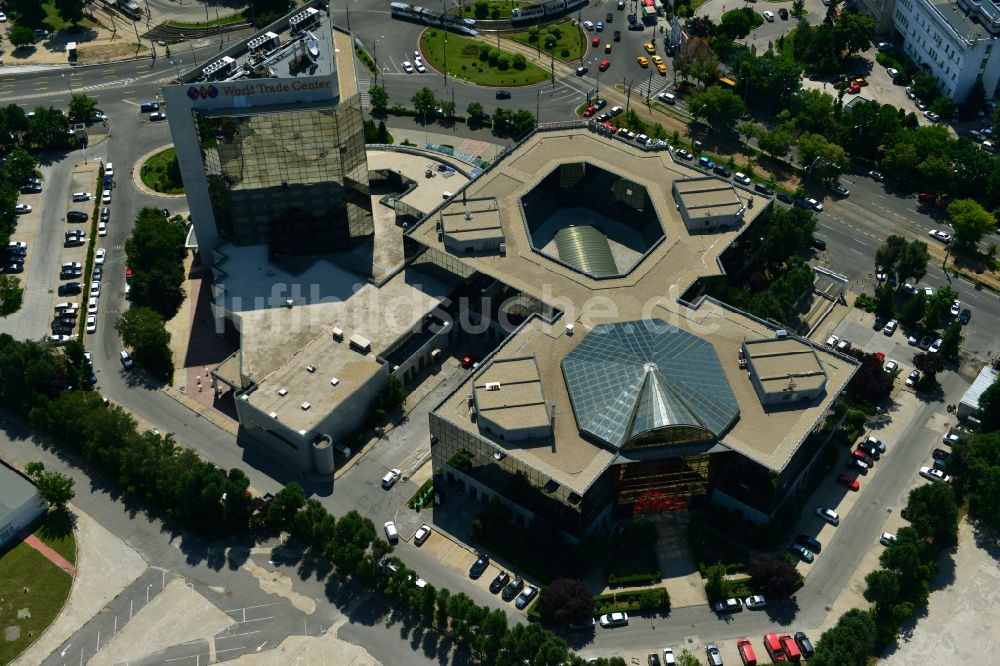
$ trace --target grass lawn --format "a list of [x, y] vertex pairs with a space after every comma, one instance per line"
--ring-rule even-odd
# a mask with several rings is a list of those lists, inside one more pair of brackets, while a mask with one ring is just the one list
[[[475, 84], [487, 86], [523, 86], [541, 82], [549, 79], [550, 73], [529, 62], [522, 71], [511, 66], [504, 70], [492, 65], [487, 61], [481, 61], [479, 55], [483, 42], [438, 30], [432, 29], [424, 32], [421, 37], [421, 49], [427, 61], [440, 71], [444, 70], [445, 48], [447, 48], [447, 70], [449, 74]], [[512, 55], [501, 51], [510, 62], [514, 59]]]
[[[0, 640], [0, 663], [9, 663], [39, 636], [53, 621], [61, 609], [71, 589], [72, 577], [58, 568], [39, 553], [25, 544], [20, 543], [0, 554], [0, 627], [19, 629], [19, 636], [14, 640]], [[30, 616], [19, 620], [18, 613], [25, 609]], [[73, 537], [70, 531], [68, 545], [72, 547]], [[41, 528], [35, 534], [41, 537]], [[58, 544], [63, 549], [68, 544]], [[47, 541], [55, 548], [57, 544]]]
[[[477, 2], [466, 1], [463, 8], [464, 10], [463, 16], [467, 18], [480, 19], [509, 19], [513, 9], [528, 5], [529, 3], [516, 0], [480, 0]], [[459, 7], [454, 7], [448, 11], [454, 15], [459, 15], [461, 11]], [[485, 13], [481, 10], [477, 13], [477, 6], [485, 8]]]
[[168, 27], [182, 29], [204, 29], [214, 27], [219, 25], [223, 26], [238, 23], [246, 22], [247, 20], [241, 12], [205, 22], [196, 22], [166, 21], [165, 23]]
[[[580, 29], [569, 20], [565, 20], [544, 27], [540, 33], [542, 37], [541, 53], [548, 55], [554, 55], [556, 59], [566, 62], [578, 60], [585, 49], [585, 38]], [[505, 34], [504, 37], [523, 43], [536, 48], [538, 39], [530, 29], [525, 31]]]
[[175, 148], [170, 147], [150, 157], [143, 165], [140, 172], [141, 178], [144, 184], [155, 191], [167, 194], [180, 194], [184, 192], [183, 184], [172, 177], [169, 171], [169, 167], [175, 158]]
[[71, 514], [65, 510], [49, 511], [35, 533], [36, 536], [72, 564], [76, 565], [76, 549], [75, 536], [73, 530], [73, 520]]

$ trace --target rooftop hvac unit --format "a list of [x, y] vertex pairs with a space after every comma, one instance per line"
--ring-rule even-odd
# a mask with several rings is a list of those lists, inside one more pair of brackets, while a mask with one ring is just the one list
[[287, 308], [291, 308], [294, 304], [294, 300], [292, 299], [285, 299], [285, 305]]
[[259, 49], [263, 49], [266, 51], [270, 51], [280, 45], [280, 37], [273, 32], [268, 32], [252, 39], [247, 42], [247, 48], [250, 52], [254, 52]]
[[506, 248], [506, 243], [500, 243], [499, 246], [499, 252], [500, 254], [505, 256], [506, 254], [507, 246]]
[[371, 341], [360, 335], [356, 334], [351, 336], [349, 343], [351, 347], [363, 353], [367, 353], [371, 351]]
[[306, 370], [311, 373], [313, 373], [316, 371], [316, 367], [314, 365], [310, 364], [306, 366]]
[[289, 20], [289, 25], [294, 32], [299, 32], [311, 26], [317, 22], [319, 18], [319, 12], [314, 8], [310, 7], [293, 16]]
[[784, 329], [779, 329], [775, 331], [775, 334], [776, 338], [783, 339], [788, 337], [788, 331]]
[[286, 388], [282, 388], [278, 390], [278, 395], [283, 397], [287, 395], [288, 391]]
[[567, 336], [568, 335], [572, 336], [574, 332], [574, 323], [570, 323], [565, 326]]
[[270, 417], [276, 420], [278, 419], [278, 414], [275, 412], [273, 411], [269, 413], [269, 415]]
[[235, 64], [235, 60], [228, 56], [224, 56], [220, 59], [203, 68], [202, 72], [205, 77], [211, 80], [216, 79], [223, 78], [229, 75]]
[[340, 343], [343, 339], [344, 333], [342, 329], [338, 327], [334, 327], [332, 331], [332, 338]]
[[501, 386], [500, 382], [487, 382], [485, 385], [485, 389], [488, 391], [496, 391], [500, 390]]
[[306, 411], [310, 409], [311, 405], [309, 402], [302, 402], [300, 406], [303, 411]]
[[337, 377], [333, 377], [330, 381], [331, 386], [336, 386], [339, 384], [339, 380]]

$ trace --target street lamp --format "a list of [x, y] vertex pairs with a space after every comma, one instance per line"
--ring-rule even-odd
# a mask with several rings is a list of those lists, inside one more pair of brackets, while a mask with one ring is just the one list
[[195, 67], [199, 66], [198, 65], [197, 58], [193, 48], [193, 42], [187, 39], [184, 33], [180, 33], [180, 37], [185, 40], [188, 41]]

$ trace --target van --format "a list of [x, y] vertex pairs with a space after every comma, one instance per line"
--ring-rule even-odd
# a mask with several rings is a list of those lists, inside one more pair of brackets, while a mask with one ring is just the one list
[[70, 211], [66, 213], [66, 218], [68, 222], [86, 222], [89, 218], [88, 212], [80, 211]]
[[744, 665], [745, 666], [756, 666], [757, 662], [750, 640], [745, 637], [738, 639], [737, 644], [738, 651]]
[[773, 633], [764, 634], [763, 640], [764, 646], [771, 659], [775, 662], [784, 661], [786, 660], [784, 649], [777, 635]]
[[384, 525], [384, 529], [387, 539], [390, 544], [394, 544], [398, 542], [398, 533], [395, 526], [393, 521], [387, 521]]
[[159, 104], [156, 102], [143, 102], [140, 106], [140, 113], [147, 113], [159, 111]]
[[788, 661], [796, 663], [800, 662], [801, 658], [801, 652], [790, 634], [785, 633], [780, 636], [780, 640], [783, 647], [785, 655]]
[[446, 200], [450, 199], [453, 195], [453, 193], [449, 191], [443, 191], [442, 193], [442, 197], [445, 201]]
[[130, 356], [127, 351], [122, 350], [120, 353], [120, 360], [123, 366], [127, 370], [133, 368], [133, 360]]
[[79, 308], [79, 304], [72, 302], [63, 302], [55, 305], [54, 309], [58, 312], [71, 311], [76, 312]]

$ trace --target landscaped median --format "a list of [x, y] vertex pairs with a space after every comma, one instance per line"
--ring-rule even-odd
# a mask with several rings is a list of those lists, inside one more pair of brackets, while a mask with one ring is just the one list
[[523, 86], [537, 83], [550, 79], [550, 73], [531, 63], [522, 54], [512, 54], [497, 49], [482, 41], [464, 37], [439, 29], [428, 29], [423, 32], [420, 39], [421, 51], [427, 63], [439, 71], [445, 71], [445, 63], [449, 75], [474, 84], [497, 87], [508, 86]]
[[140, 174], [143, 183], [152, 190], [159, 193], [173, 195], [185, 193], [181, 175], [177, 161], [174, 147], [171, 146], [148, 157], [141, 167]]

